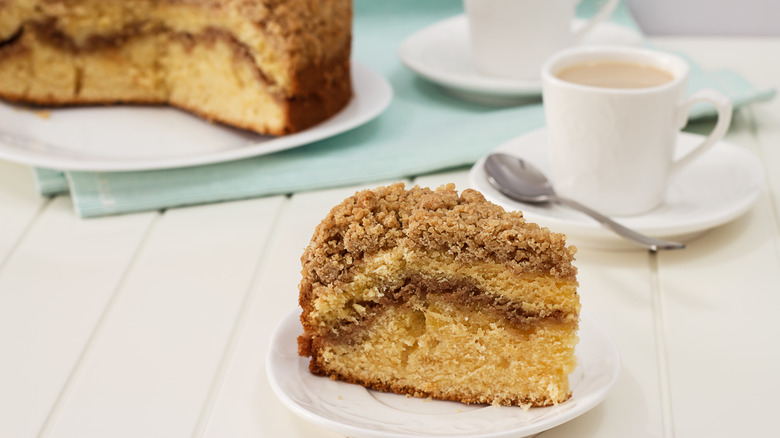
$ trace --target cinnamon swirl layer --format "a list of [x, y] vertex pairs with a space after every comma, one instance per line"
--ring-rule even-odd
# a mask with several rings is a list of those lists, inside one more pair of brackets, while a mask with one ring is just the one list
[[463, 308], [488, 313], [519, 329], [535, 324], [550, 322], [556, 323], [569, 322], [575, 330], [580, 306], [576, 288], [576, 281], [537, 274], [518, 274], [508, 270], [504, 264], [492, 261], [457, 263], [451, 255], [433, 252], [416, 252], [402, 246], [383, 251], [366, 258], [354, 268], [350, 280], [329, 285], [313, 285], [312, 299], [302, 301], [305, 323], [311, 331], [327, 339], [347, 339], [344, 335], [370, 323], [378, 314], [393, 306], [407, 306], [410, 299], [425, 300], [430, 297], [437, 301], [454, 304]]
[[321, 331], [321, 342], [328, 345], [359, 342], [363, 333], [385, 312], [394, 307], [400, 307], [405, 310], [425, 308], [426, 304], [434, 302], [452, 306], [465, 314], [483, 314], [490, 317], [506, 326], [516, 330], [527, 331], [537, 326], [565, 324], [576, 331], [577, 323], [577, 314], [558, 310], [531, 312], [523, 309], [522, 303], [515, 302], [503, 297], [487, 295], [471, 282], [464, 279], [447, 280], [427, 278], [419, 275], [413, 275], [404, 279], [401, 287], [393, 290], [385, 290], [378, 301], [349, 301], [346, 305], [352, 315], [339, 320], [327, 331]]

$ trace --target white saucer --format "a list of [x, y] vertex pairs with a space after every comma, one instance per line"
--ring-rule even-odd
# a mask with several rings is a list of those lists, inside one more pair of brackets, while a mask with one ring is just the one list
[[[745, 213], [755, 202], [763, 187], [764, 178], [762, 165], [752, 153], [738, 146], [721, 141], [682, 171], [669, 187], [664, 204], [645, 214], [627, 217], [614, 217], [617, 221], [628, 227], [652, 236], [680, 241], [689, 241], [704, 231], [730, 221]], [[608, 230], [586, 215], [562, 206], [525, 204], [511, 200], [492, 187], [485, 176], [484, 157], [471, 168], [470, 179], [473, 187], [481, 191], [486, 198], [510, 210], [520, 209], [528, 220], [566, 234], [577, 245], [605, 248], [638, 248]], [[549, 175], [549, 163], [547, 153], [547, 134], [545, 129], [539, 129], [512, 140], [496, 148], [493, 152], [505, 152], [528, 160]], [[695, 134], [679, 133], [677, 141], [678, 153], [682, 154], [700, 143], [704, 137]]]
[[62, 170], [115, 171], [145, 170], [203, 165], [267, 154], [304, 145], [350, 130], [367, 122], [379, 115], [389, 104], [392, 98], [392, 88], [384, 77], [363, 66], [353, 63], [352, 73], [354, 97], [342, 111], [316, 126], [295, 134], [279, 137], [264, 136], [208, 122], [186, 112], [163, 106], [131, 106], [127, 105], [75, 107], [54, 109], [43, 112], [25, 109], [0, 101], [0, 158], [30, 165]]
[[[444, 87], [449, 91], [463, 98], [489, 103], [510, 103], [514, 100], [527, 99], [541, 94], [541, 80], [516, 80], [487, 76], [477, 73], [472, 64], [471, 59], [467, 17], [463, 14], [436, 23], [413, 34], [403, 41], [398, 52], [400, 59], [406, 66], [420, 75]], [[642, 37], [636, 30], [611, 22], [601, 22], [583, 39], [582, 44], [642, 45]], [[583, 25], [584, 20], [576, 19], [573, 26]]]
[[298, 317], [300, 312], [296, 310], [286, 316], [273, 334], [267, 361], [267, 373], [272, 389], [282, 402], [297, 415], [314, 424], [353, 438], [441, 437], [512, 438], [535, 434], [566, 422], [586, 412], [600, 403], [617, 380], [620, 368], [620, 361], [617, 347], [606, 330], [592, 317], [583, 311], [579, 330], [580, 341], [576, 350], [578, 366], [569, 377], [573, 395], [568, 401], [556, 406], [524, 410], [518, 407], [498, 407], [414, 398], [371, 390], [360, 386], [313, 375], [308, 370], [308, 359], [297, 356], [297, 336], [303, 332]]

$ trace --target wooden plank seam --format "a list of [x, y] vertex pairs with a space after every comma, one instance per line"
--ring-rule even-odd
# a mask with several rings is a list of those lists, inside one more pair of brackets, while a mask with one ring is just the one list
[[121, 297], [126, 279], [133, 270], [142, 250], [160, 219], [161, 214], [156, 214], [137, 245], [130, 260], [116, 284], [113, 293], [92, 332], [64, 385], [56, 399], [36, 438], [46, 438], [50, 435], [67, 398], [75, 386], [91, 353]]
[[654, 333], [659, 383], [661, 401], [663, 437], [667, 438], [674, 438], [674, 423], [668, 360], [663, 311], [663, 301], [660, 287], [658, 253], [650, 251], [648, 255], [651, 294], [652, 300]]
[[223, 352], [222, 356], [193, 432], [193, 438], [199, 438], [204, 436], [208, 423], [217, 401], [221, 389], [223, 385], [232, 360], [249, 317], [249, 313], [259, 289], [256, 285], [266, 273], [267, 260], [273, 255], [269, 253], [274, 246], [280, 221], [290, 204], [290, 195], [286, 195], [280, 206], [276, 210], [275, 217], [267, 235], [271, 237], [266, 239], [256, 264], [255, 269], [251, 277], [228, 341]]

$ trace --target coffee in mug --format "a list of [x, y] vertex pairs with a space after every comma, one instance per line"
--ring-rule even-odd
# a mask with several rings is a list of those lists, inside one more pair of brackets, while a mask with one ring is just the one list
[[672, 81], [675, 77], [671, 72], [653, 65], [619, 61], [598, 61], [577, 64], [567, 67], [556, 73], [556, 77], [564, 81], [595, 87], [632, 89], [637, 88], [649, 88], [659, 86]]
[[[587, 46], [567, 49], [553, 56], [542, 68], [543, 100], [546, 119], [552, 183], [557, 193], [607, 214], [616, 215], [637, 215], [648, 211], [662, 204], [668, 183], [683, 168], [705, 152], [725, 135], [731, 120], [732, 104], [728, 98], [713, 89], [701, 90], [686, 98], [685, 93], [689, 67], [682, 58], [668, 53], [640, 48], [609, 46]], [[676, 139], [680, 130], [686, 125], [691, 107], [700, 102], [708, 102], [717, 108], [718, 120], [712, 132], [694, 149], [685, 156], [675, 158]]]

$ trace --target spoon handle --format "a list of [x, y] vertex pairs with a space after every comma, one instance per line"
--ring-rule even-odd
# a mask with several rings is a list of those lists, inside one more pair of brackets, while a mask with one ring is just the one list
[[582, 212], [590, 216], [598, 221], [604, 226], [610, 229], [616, 233], [645, 247], [654, 252], [660, 250], [665, 250], [682, 249], [686, 247], [683, 243], [663, 240], [650, 237], [628, 228], [616, 222], [610, 218], [574, 200], [563, 198], [559, 196], [555, 196], [555, 201]]

